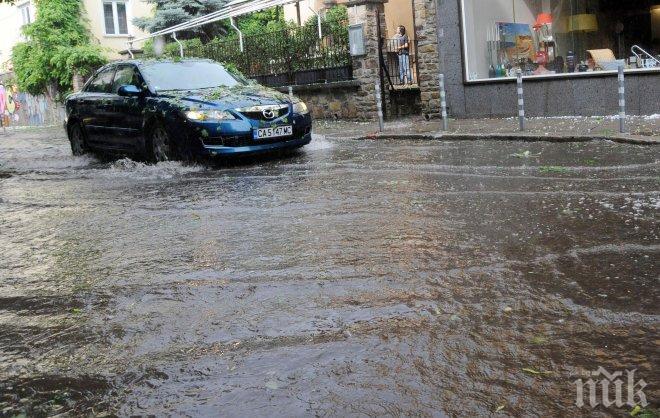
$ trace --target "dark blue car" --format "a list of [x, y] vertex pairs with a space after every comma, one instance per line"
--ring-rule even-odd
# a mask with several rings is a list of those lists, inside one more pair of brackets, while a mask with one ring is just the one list
[[302, 147], [311, 141], [312, 119], [305, 104], [299, 100], [246, 80], [242, 76], [229, 72], [216, 61], [191, 59], [178, 61], [152, 60], [134, 60], [111, 63], [98, 70], [84, 86], [81, 92], [70, 95], [66, 101], [66, 128], [74, 156], [89, 151], [133, 156], [154, 162], [212, 156], [253, 154]]

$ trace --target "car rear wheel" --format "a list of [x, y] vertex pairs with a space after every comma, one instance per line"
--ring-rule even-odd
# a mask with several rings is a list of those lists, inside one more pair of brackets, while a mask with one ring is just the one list
[[72, 153], [75, 157], [76, 156], [84, 155], [87, 151], [84, 135], [81, 127], [79, 124], [75, 124], [70, 127], [69, 132], [69, 137]]
[[156, 163], [170, 160], [172, 157], [172, 147], [170, 138], [165, 128], [162, 125], [158, 124], [152, 128], [148, 145], [148, 157], [150, 161]]

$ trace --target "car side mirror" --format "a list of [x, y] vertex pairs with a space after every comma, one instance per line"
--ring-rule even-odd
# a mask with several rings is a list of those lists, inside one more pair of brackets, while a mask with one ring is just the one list
[[138, 96], [142, 94], [142, 90], [136, 86], [134, 85], [123, 85], [119, 87], [118, 91], [118, 95], [124, 97], [133, 97]]

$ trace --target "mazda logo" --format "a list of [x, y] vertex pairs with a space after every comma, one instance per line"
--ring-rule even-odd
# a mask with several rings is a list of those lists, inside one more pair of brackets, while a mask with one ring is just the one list
[[271, 119], [275, 118], [276, 115], [273, 109], [267, 108], [262, 111], [263, 116], [267, 119]]

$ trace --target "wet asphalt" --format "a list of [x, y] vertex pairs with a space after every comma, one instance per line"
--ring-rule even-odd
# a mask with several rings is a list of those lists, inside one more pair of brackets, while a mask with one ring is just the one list
[[625, 416], [631, 407], [576, 408], [576, 380], [601, 366], [611, 372], [636, 368], [636, 376], [650, 383], [644, 392], [652, 407], [658, 407], [660, 287], [658, 210], [660, 206], [660, 154], [657, 148], [606, 142], [570, 143], [483, 141], [360, 141], [317, 138], [300, 153], [225, 165], [163, 163], [153, 166], [129, 160], [100, 161], [91, 156], [73, 157], [61, 131], [19, 131], [0, 139], [0, 416], [94, 415], [223, 416], [492, 416]]

